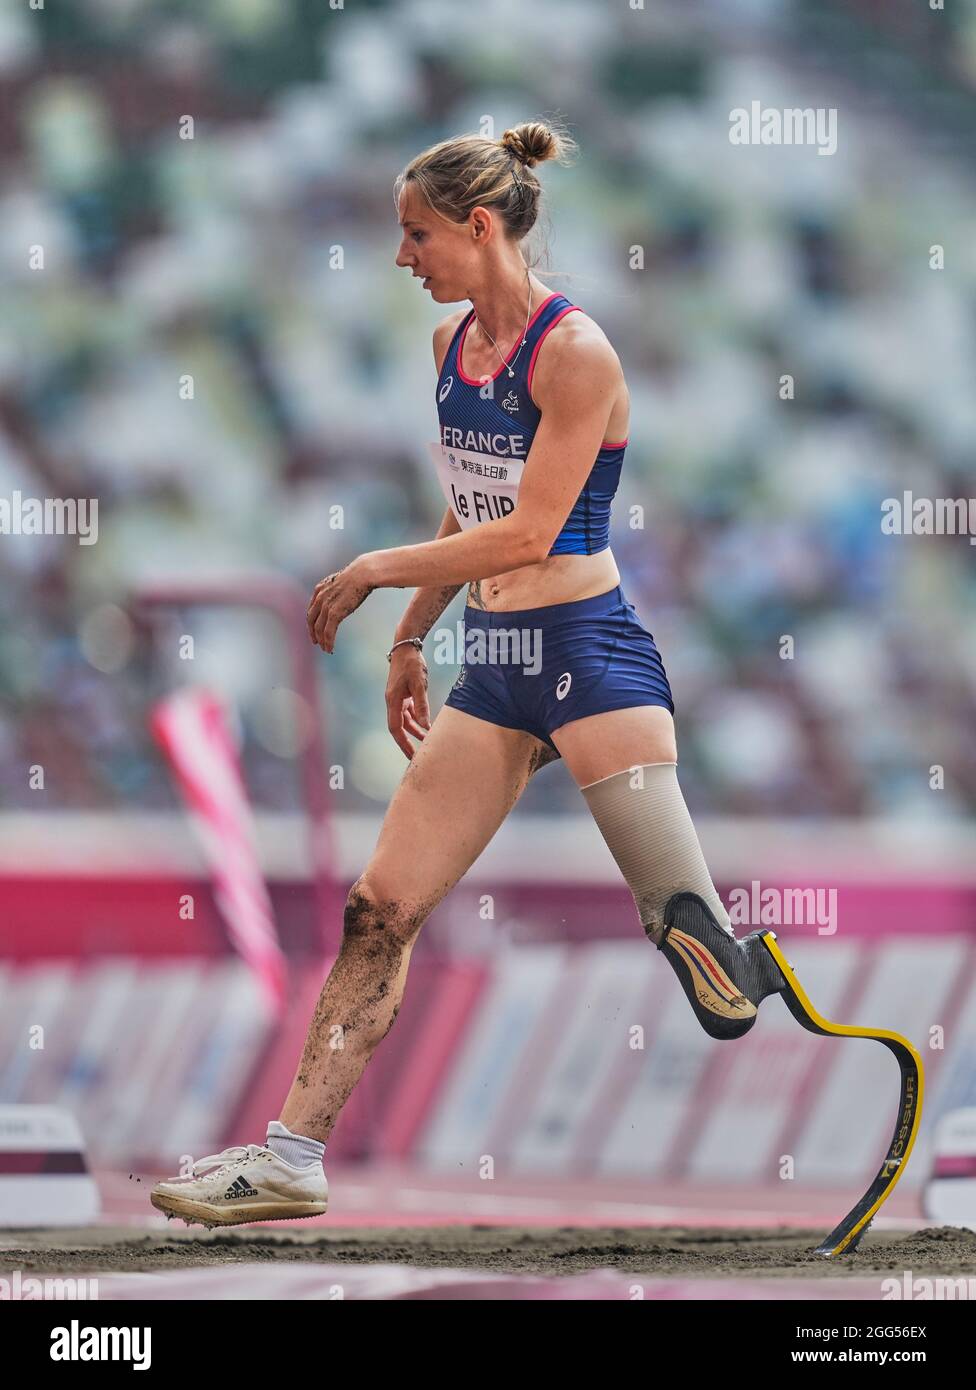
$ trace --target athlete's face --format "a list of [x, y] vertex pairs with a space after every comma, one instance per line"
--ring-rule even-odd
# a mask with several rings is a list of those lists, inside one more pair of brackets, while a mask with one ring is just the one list
[[400, 196], [399, 213], [402, 236], [396, 259], [396, 266], [410, 269], [411, 273], [422, 280], [423, 287], [436, 302], [451, 303], [470, 297], [473, 263], [471, 234], [467, 224], [452, 224], [439, 217], [430, 209], [416, 185], [407, 183]]

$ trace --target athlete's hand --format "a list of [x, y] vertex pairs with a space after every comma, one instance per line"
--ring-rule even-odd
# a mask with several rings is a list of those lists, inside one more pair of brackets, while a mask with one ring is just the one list
[[334, 651], [336, 632], [340, 623], [357, 609], [375, 587], [365, 575], [366, 557], [360, 557], [343, 569], [327, 576], [316, 585], [306, 613], [310, 640], [330, 654]]
[[427, 694], [428, 680], [427, 665], [421, 652], [411, 645], [403, 645], [392, 652], [386, 695], [389, 732], [409, 760], [413, 758], [415, 750], [407, 735], [423, 741], [430, 726], [430, 718]]

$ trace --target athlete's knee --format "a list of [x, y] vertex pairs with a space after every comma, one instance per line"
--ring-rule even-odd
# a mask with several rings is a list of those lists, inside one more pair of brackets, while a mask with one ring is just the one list
[[353, 945], [368, 940], [383, 939], [406, 945], [416, 936], [428, 914], [421, 905], [383, 892], [364, 874], [352, 886], [347, 897], [343, 919], [343, 942]]

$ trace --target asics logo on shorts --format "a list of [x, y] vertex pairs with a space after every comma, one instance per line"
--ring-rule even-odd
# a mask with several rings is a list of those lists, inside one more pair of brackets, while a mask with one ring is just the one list
[[453, 376], [449, 376], [445, 381], [438, 394], [438, 401], [443, 402], [453, 385]]
[[560, 700], [564, 699], [568, 693], [571, 685], [572, 678], [571, 673], [567, 672], [560, 677], [555, 690], [556, 698]]

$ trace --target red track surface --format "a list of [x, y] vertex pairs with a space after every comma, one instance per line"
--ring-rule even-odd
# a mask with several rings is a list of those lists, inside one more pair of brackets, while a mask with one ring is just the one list
[[[776, 1227], [783, 1225], [830, 1229], [853, 1204], [861, 1192], [842, 1189], [821, 1190], [799, 1189], [791, 1181], [761, 1188], [648, 1184], [635, 1181], [497, 1177], [490, 1181], [385, 1165], [341, 1166], [326, 1164], [331, 1193], [328, 1216], [302, 1222], [303, 1229], [316, 1225], [335, 1227], [469, 1224], [543, 1226], [667, 1225]], [[166, 1218], [149, 1206], [148, 1190], [157, 1175], [99, 1174], [105, 1220], [166, 1225]], [[895, 1190], [873, 1227], [911, 1229], [923, 1222], [915, 1192]]]

